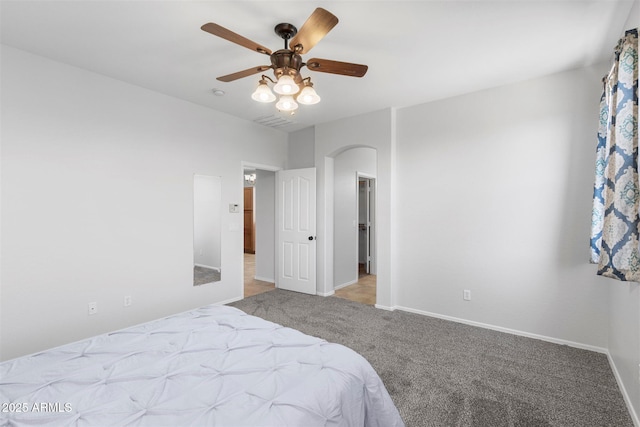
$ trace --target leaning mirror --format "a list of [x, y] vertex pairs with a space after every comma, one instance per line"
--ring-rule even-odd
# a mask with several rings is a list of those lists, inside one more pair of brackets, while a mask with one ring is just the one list
[[217, 176], [194, 175], [193, 186], [194, 193], [193, 198], [194, 206], [193, 253], [194, 265], [193, 282], [194, 286], [220, 281], [221, 277], [221, 178]]

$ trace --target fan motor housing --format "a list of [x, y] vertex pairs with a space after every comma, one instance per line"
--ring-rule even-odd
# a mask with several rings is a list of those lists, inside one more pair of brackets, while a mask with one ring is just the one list
[[[293, 75], [299, 74], [298, 73], [303, 64], [302, 57], [298, 54], [288, 49], [282, 49], [270, 54], [271, 62], [277, 77], [286, 73]], [[292, 74], [291, 70], [295, 70]]]

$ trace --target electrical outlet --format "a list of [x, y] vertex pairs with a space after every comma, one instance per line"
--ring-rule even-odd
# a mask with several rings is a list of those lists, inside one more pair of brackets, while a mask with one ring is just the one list
[[88, 303], [88, 314], [91, 315], [97, 314], [97, 302], [92, 302]]
[[467, 301], [471, 300], [471, 291], [469, 290], [464, 290], [463, 293], [463, 299]]
[[128, 307], [132, 305], [132, 297], [130, 296], [124, 296], [123, 306], [126, 307]]

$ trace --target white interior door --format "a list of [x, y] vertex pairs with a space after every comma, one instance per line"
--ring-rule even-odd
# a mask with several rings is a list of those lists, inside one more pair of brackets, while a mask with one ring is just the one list
[[305, 169], [286, 170], [277, 172], [277, 206], [276, 210], [277, 222], [277, 261], [276, 284], [278, 288], [311, 294], [316, 294], [316, 168], [307, 168]]

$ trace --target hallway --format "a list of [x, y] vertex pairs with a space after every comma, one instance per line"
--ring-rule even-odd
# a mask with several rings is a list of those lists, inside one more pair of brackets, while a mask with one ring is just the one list
[[270, 291], [275, 289], [275, 284], [268, 282], [255, 279], [255, 254], [244, 253], [244, 298]]

